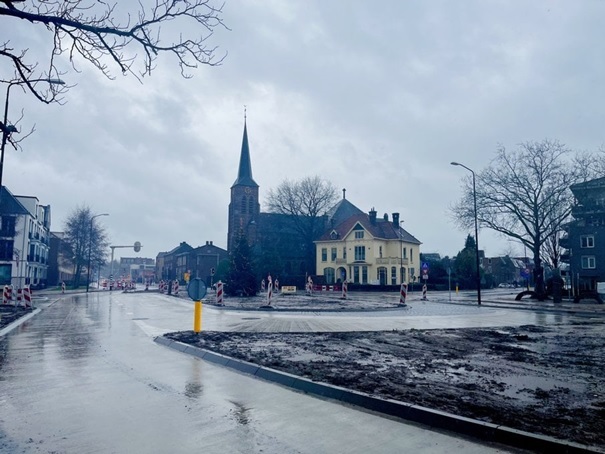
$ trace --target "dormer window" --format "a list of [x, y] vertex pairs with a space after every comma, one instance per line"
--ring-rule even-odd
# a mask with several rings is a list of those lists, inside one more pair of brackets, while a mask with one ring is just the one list
[[337, 239], [338, 238], [338, 234], [334, 229], [330, 234], [330, 238], [333, 240]]
[[364, 231], [362, 230], [360, 231], [355, 231], [355, 239], [363, 239], [364, 237]]

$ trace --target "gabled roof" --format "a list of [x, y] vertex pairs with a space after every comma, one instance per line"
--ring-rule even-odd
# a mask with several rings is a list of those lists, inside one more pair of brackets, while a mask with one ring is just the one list
[[363, 214], [365, 213], [350, 202], [345, 198], [343, 198], [329, 210], [326, 214], [328, 218], [330, 225], [336, 226], [343, 222], [347, 219], [354, 215]]
[[400, 240], [408, 243], [417, 244], [421, 244], [421, 242], [404, 229], [399, 226], [395, 226], [392, 222], [382, 219], [376, 219], [374, 223], [371, 222], [368, 214], [360, 213], [350, 217], [333, 228], [328, 229], [320, 238], [318, 241], [334, 241], [331, 237], [332, 232], [336, 232], [339, 239], [343, 239], [359, 224], [376, 239], [395, 240]]
[[29, 212], [4, 185], [0, 189], [0, 214], [7, 215], [25, 215], [29, 214]]
[[239, 166], [237, 178], [232, 187], [239, 185], [244, 186], [258, 187], [258, 184], [253, 180], [252, 175], [251, 161], [250, 156], [247, 133], [247, 126], [245, 122]]

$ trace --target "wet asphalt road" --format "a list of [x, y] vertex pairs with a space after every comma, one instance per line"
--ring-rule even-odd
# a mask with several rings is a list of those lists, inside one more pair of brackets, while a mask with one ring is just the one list
[[[169, 453], [192, 452], [219, 453], [328, 453], [463, 452], [468, 453], [507, 452], [501, 448], [487, 446], [449, 434], [443, 434], [297, 393], [202, 361], [155, 344], [152, 338], [162, 332], [192, 329], [192, 303], [155, 294], [92, 293], [39, 304], [43, 311], [0, 339], [0, 453]], [[376, 329], [382, 326], [409, 326], [409, 314], [364, 317], [309, 314], [267, 314], [222, 311], [204, 308], [203, 329], [247, 329], [287, 331], [306, 326], [311, 331], [326, 327], [341, 330], [357, 327]], [[503, 320], [520, 324], [536, 322], [536, 314], [518, 311], [480, 309], [442, 317], [431, 313], [433, 306], [415, 317], [418, 327], [442, 325], [449, 318], [449, 325], [502, 324]]]

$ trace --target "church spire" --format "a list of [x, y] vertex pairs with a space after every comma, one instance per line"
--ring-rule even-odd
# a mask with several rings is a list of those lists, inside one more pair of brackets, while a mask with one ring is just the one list
[[247, 131], [246, 114], [245, 112], [245, 117], [244, 128], [241, 152], [237, 179], [232, 186], [240, 185], [245, 186], [258, 187], [258, 185], [253, 179], [248, 140]]

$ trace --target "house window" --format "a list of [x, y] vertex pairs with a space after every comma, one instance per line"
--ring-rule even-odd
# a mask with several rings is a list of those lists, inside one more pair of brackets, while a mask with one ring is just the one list
[[355, 261], [365, 261], [365, 246], [355, 246]]
[[322, 262], [326, 262], [327, 260], [327, 248], [322, 248], [321, 251], [321, 258]]
[[391, 267], [391, 283], [392, 285], [396, 285], [397, 283], [397, 268], [395, 267]]
[[383, 256], [383, 251], [382, 246], [379, 246], [379, 258], [382, 258]]
[[347, 252], [346, 247], [347, 246], [343, 247], [343, 259], [346, 260], [347, 256]]
[[13, 257], [13, 240], [0, 240], [0, 260], [12, 261]]
[[326, 283], [327, 284], [333, 284], [335, 281], [335, 272], [334, 268], [329, 267], [324, 269], [324, 275]]
[[582, 256], [581, 259], [581, 265], [582, 269], [595, 269], [596, 267], [596, 261], [595, 256]]
[[580, 237], [581, 243], [581, 248], [594, 248], [594, 236], [592, 235], [584, 235]]
[[354, 283], [359, 283], [359, 279], [360, 275], [359, 270], [359, 266], [354, 266], [353, 269], [354, 274], [353, 277]]
[[362, 266], [362, 282], [363, 284], [367, 284], [368, 282], [368, 267], [366, 266]]
[[407, 259], [407, 248], [405, 247], [403, 247], [402, 252], [402, 257], [403, 259]]
[[364, 231], [355, 231], [355, 239], [363, 239], [364, 237]]
[[414, 249], [410, 248], [410, 263], [413, 263], [414, 262], [413, 255], [413, 250]]
[[337, 257], [337, 249], [336, 247], [332, 247], [331, 250], [331, 261], [335, 261]]

